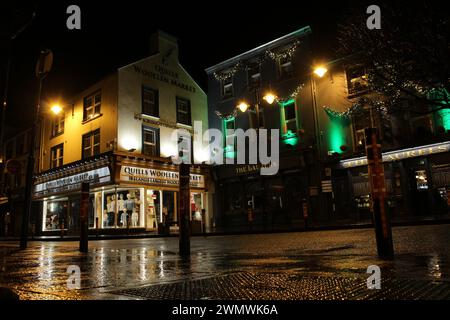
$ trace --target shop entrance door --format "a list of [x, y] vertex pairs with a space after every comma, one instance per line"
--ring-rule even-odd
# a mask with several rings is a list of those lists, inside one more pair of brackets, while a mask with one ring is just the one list
[[191, 192], [190, 208], [190, 212], [191, 228], [192, 233], [200, 233], [203, 231], [204, 225], [206, 222], [206, 218], [202, 214], [204, 207], [204, 200], [203, 202], [204, 197], [203, 193], [199, 192]]

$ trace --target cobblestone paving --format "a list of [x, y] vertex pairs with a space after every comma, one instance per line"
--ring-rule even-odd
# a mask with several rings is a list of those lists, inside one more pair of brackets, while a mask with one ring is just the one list
[[354, 277], [303, 276], [268, 273], [260, 274], [238, 273], [202, 279], [178, 282], [170, 284], [156, 285], [112, 292], [110, 293], [154, 300], [190, 300], [194, 299], [233, 300], [414, 300], [418, 299], [431, 300], [445, 300], [450, 299], [450, 282], [435, 282], [419, 280], [387, 278], [381, 281], [381, 290], [368, 290], [365, 279]]
[[[196, 237], [191, 238], [191, 257], [183, 260], [178, 254], [178, 238], [102, 240], [89, 242], [89, 253], [79, 253], [77, 242], [30, 242], [28, 249], [19, 251], [17, 242], [0, 242], [0, 287], [8, 287], [18, 293], [21, 299], [41, 300], [50, 299], [280, 299], [450, 299], [450, 225], [402, 227], [393, 229], [395, 261], [378, 260], [373, 229], [368, 229], [230, 236]], [[367, 267], [371, 265], [377, 265], [381, 268], [382, 290], [367, 290]], [[74, 265], [79, 266], [81, 273], [81, 289], [69, 290], [67, 268]]]

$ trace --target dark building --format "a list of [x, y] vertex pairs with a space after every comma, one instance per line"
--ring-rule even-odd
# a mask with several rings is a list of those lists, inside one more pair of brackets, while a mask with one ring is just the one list
[[[224, 158], [236, 159], [236, 144], [225, 135], [225, 129], [267, 128], [280, 130], [280, 151], [279, 170], [276, 175], [260, 175], [260, 165], [215, 165], [215, 221], [217, 229], [230, 230], [281, 230], [301, 228], [307, 225], [343, 225], [371, 222], [369, 184], [365, 162], [364, 128], [371, 126], [379, 129], [386, 162], [386, 180], [390, 211], [395, 221], [428, 217], [442, 217], [448, 214], [447, 194], [450, 189], [450, 146], [448, 128], [450, 115], [444, 112], [419, 117], [403, 113], [391, 114], [385, 110], [363, 103], [362, 96], [376, 101], [379, 97], [369, 91], [365, 67], [352, 64], [351, 58], [318, 62], [312, 51], [310, 27], [306, 27], [206, 69], [208, 76], [208, 102], [210, 127], [224, 131]], [[275, 102], [268, 98], [268, 92], [275, 96]]]

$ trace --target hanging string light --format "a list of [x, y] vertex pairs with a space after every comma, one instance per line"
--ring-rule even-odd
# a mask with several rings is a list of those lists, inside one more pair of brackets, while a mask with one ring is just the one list
[[[257, 57], [256, 63], [260, 66], [269, 58], [273, 60], [278, 61], [281, 59], [285, 59], [290, 58], [295, 54], [296, 50], [300, 43], [297, 39], [288, 49], [281, 52], [274, 52], [270, 50], [266, 50], [264, 54], [258, 58]], [[230, 68], [224, 71], [212, 73], [217, 81], [224, 81], [228, 80], [234, 76], [239, 70], [249, 70], [251, 66], [255, 64], [254, 60], [252, 63], [242, 61], [238, 61], [237, 63]]]
[[266, 56], [270, 57], [273, 60], [277, 61], [281, 59], [286, 59], [290, 58], [294, 55], [297, 48], [300, 43], [301, 42], [297, 40], [286, 50], [277, 53], [270, 50], [266, 50]]
[[223, 114], [219, 111], [215, 111], [216, 115], [220, 118], [226, 120], [228, 120], [232, 118], [235, 118], [237, 114], [237, 110], [239, 109], [234, 109], [233, 112], [227, 114]]
[[280, 104], [286, 103], [288, 101], [292, 99], [294, 99], [298, 96], [300, 92], [303, 88], [305, 85], [303, 84], [301, 84], [297, 86], [293, 92], [286, 97], [280, 98], [276, 98], [276, 101]]

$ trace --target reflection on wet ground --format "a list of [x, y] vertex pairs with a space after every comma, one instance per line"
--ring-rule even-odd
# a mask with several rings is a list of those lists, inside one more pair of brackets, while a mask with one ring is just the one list
[[[129, 298], [108, 293], [121, 289], [140, 287], [152, 284], [172, 283], [183, 280], [194, 280], [234, 273], [273, 273], [304, 276], [367, 278], [366, 270], [369, 265], [379, 265], [383, 276], [432, 281], [450, 281], [449, 256], [450, 225], [403, 227], [394, 229], [396, 260], [389, 262], [379, 260], [376, 255], [374, 232], [370, 229], [255, 235], [196, 237], [191, 239], [191, 258], [181, 259], [178, 254], [178, 238], [112, 240], [90, 241], [88, 255], [78, 252], [78, 242], [31, 242], [26, 251], [17, 251], [17, 243], [8, 242], [0, 243], [0, 286], [7, 286], [18, 292], [22, 299], [112, 299]], [[68, 277], [67, 268], [72, 265], [79, 266], [81, 271], [81, 290], [69, 290], [67, 286]]]

